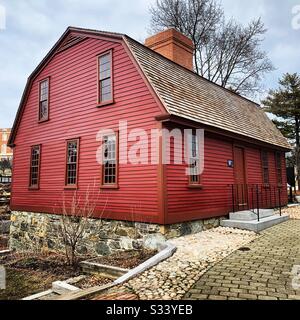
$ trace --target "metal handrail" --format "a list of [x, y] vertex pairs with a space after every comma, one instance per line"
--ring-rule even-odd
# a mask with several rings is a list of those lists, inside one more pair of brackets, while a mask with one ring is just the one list
[[277, 185], [249, 184], [230, 184], [231, 193], [231, 197], [232, 205], [233, 212], [240, 211], [248, 210], [252, 212], [257, 215], [258, 222], [261, 219], [260, 215], [261, 209], [279, 208], [280, 217], [282, 214], [282, 206], [283, 208], [282, 199], [282, 186]]

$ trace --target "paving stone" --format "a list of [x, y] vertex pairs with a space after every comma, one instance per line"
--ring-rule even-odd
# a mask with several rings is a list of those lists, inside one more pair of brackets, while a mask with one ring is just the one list
[[248, 294], [242, 293], [237, 296], [242, 299], [253, 300], [257, 300], [258, 296], [257, 298], [257, 295], [252, 294]]
[[209, 295], [208, 300], [226, 300], [228, 299], [224, 296], [218, 295]]
[[251, 291], [253, 290], [249, 290], [249, 294], [254, 294], [255, 295], [262, 296], [267, 295], [267, 292], [265, 291], [255, 290]]
[[220, 291], [220, 295], [228, 297], [236, 297], [239, 295], [237, 293], [231, 292], [226, 292]]
[[235, 288], [237, 289], [238, 288], [238, 284], [234, 284], [230, 283], [232, 284], [224, 283], [223, 282], [222, 287]]
[[[209, 281], [211, 289], [205, 292], [206, 294], [215, 296], [216, 289], [219, 290], [219, 295], [232, 299], [238, 298], [250, 300], [254, 299], [265, 300], [283, 300], [287, 299], [294, 300], [300, 300], [300, 291], [293, 290], [291, 282], [292, 278], [291, 272], [295, 264], [300, 266], [300, 207], [297, 207], [298, 216], [298, 220], [290, 220], [261, 232], [261, 236], [247, 245], [251, 250], [246, 252], [236, 251], [224, 259], [201, 276], [200, 281], [204, 285]], [[225, 279], [214, 278], [222, 275]], [[229, 287], [229, 291], [223, 290]], [[214, 283], [210, 279], [215, 279]], [[198, 289], [202, 289], [199, 285]]]
[[[237, 281], [232, 281], [233, 284], [244, 285], [245, 286], [249, 286], [250, 284], [250, 281], [235, 280]], [[252, 286], [253, 284], [254, 283], [251, 284]], [[224, 281], [226, 281], [225, 279]]]
[[264, 296], [258, 296], [258, 300], [278, 300], [278, 298], [276, 297], [268, 296], [262, 295]]
[[208, 295], [202, 294], [193, 294], [191, 297], [191, 298], [199, 300], [206, 300], [208, 297]]
[[288, 295], [288, 299], [293, 300], [300, 300], [300, 294], [298, 295]]

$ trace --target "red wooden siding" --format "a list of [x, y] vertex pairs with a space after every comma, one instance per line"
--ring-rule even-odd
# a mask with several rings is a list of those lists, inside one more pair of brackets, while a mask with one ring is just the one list
[[[231, 191], [229, 185], [235, 184], [234, 169], [227, 166], [227, 161], [233, 159], [233, 149], [236, 144], [244, 149], [246, 172], [246, 184], [262, 184], [261, 148], [253, 145], [235, 141], [231, 141], [221, 136], [214, 135], [205, 132], [205, 152], [204, 171], [201, 177], [201, 182], [202, 188], [194, 189], [188, 187], [188, 178], [185, 174], [186, 165], [166, 165], [167, 214], [166, 223], [169, 224], [184, 221], [194, 220], [224, 215], [232, 211], [231, 202]], [[275, 169], [275, 163], [274, 150], [269, 149], [270, 183], [274, 185], [277, 183]], [[282, 198], [283, 203], [287, 203], [287, 196], [285, 188], [286, 183], [285, 164], [284, 152], [282, 154], [283, 181]]]
[[[12, 209], [51, 213], [58, 212], [62, 202], [62, 195], [65, 184], [65, 143], [66, 139], [80, 138], [79, 174], [78, 179], [79, 192], [84, 193], [88, 185], [96, 185], [99, 191], [101, 173], [100, 166], [96, 161], [96, 152], [101, 143], [96, 141], [96, 133], [102, 128], [110, 128], [117, 129], [119, 120], [127, 120], [129, 128], [141, 128], [149, 130], [158, 126], [154, 118], [162, 112], [135, 66], [121, 43], [112, 42], [95, 39], [87, 39], [68, 49], [55, 55], [51, 61], [42, 71], [35, 80], [32, 86], [15, 142], [15, 152], [12, 197]], [[119, 190], [102, 190], [97, 210], [99, 214], [107, 201], [105, 216], [114, 219], [122, 219], [159, 222], [158, 205], [157, 165], [119, 165]], [[114, 81], [114, 94], [115, 104], [97, 108], [97, 56], [109, 49], [113, 49]], [[28, 189], [30, 145], [42, 144], [40, 184], [40, 189], [33, 191]], [[38, 123], [38, 82], [49, 76], [51, 80], [50, 95], [50, 121], [43, 123]], [[71, 196], [73, 191], [65, 190], [66, 197]]]
[[[127, 120], [128, 130], [139, 128], [145, 129], [150, 137], [150, 130], [163, 126], [154, 119], [165, 112], [158, 103], [138, 69], [137, 64], [132, 62], [127, 50], [120, 41], [110, 41], [88, 38], [56, 54], [34, 80], [29, 94], [15, 140], [13, 180], [11, 206], [13, 210], [19, 210], [60, 214], [61, 210], [63, 192], [70, 200], [74, 191], [65, 188], [66, 140], [80, 139], [80, 152], [78, 162], [78, 193], [84, 195], [88, 187], [97, 189], [90, 192], [95, 194], [100, 190], [101, 178], [101, 166], [96, 160], [96, 153], [101, 143], [95, 139], [99, 130], [106, 128], [118, 130], [119, 120]], [[205, 137], [205, 169], [201, 177], [200, 185], [191, 187], [186, 173], [187, 164], [177, 165], [146, 165], [118, 164], [118, 188], [110, 189], [102, 189], [94, 216], [98, 217], [105, 206], [104, 218], [167, 224], [224, 215], [231, 210], [229, 185], [235, 183], [233, 168], [228, 167], [227, 161], [234, 159], [233, 152], [235, 145], [244, 148], [246, 172], [246, 184], [262, 184], [261, 147], [233, 140], [222, 136], [206, 132]], [[98, 79], [97, 56], [112, 49], [114, 104], [98, 107]], [[32, 145], [41, 145], [40, 174], [39, 190], [29, 190], [30, 154]], [[50, 78], [49, 121], [38, 123], [39, 99], [39, 81]], [[276, 185], [275, 150], [269, 149], [269, 162], [270, 184]], [[286, 179], [284, 154], [282, 154], [283, 191], [285, 191]], [[147, 150], [150, 157], [150, 142]], [[286, 192], [283, 192], [284, 199], [286, 202]], [[128, 149], [134, 143], [128, 143]]]

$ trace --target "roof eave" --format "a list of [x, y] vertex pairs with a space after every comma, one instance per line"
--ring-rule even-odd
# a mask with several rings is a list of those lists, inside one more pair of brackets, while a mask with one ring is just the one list
[[[196, 121], [175, 115], [169, 114], [162, 114], [155, 117], [156, 120], [162, 122], [166, 123], [167, 122], [180, 124], [189, 126], [195, 128], [203, 128], [208, 131], [214, 133], [222, 135], [237, 140], [241, 140], [253, 144], [263, 146], [267, 148], [271, 148], [280, 150], [284, 152], [290, 152], [292, 149], [291, 145], [290, 147], [270, 143], [247, 136], [239, 134], [219, 128], [212, 126]], [[289, 146], [290, 144], [287, 142]]]

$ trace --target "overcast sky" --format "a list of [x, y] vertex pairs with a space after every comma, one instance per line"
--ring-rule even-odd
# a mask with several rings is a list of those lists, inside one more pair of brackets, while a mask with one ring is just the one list
[[[46, 54], [52, 46], [69, 25], [125, 33], [141, 42], [147, 36], [150, 18], [148, 10], [150, 5], [154, 0], [11, 0], [0, 0], [0, 128], [12, 126], [16, 111], [28, 76]], [[264, 48], [277, 69], [264, 80], [266, 89], [276, 86], [278, 78], [285, 72], [300, 72], [300, 30], [292, 29], [292, 8], [296, 5], [300, 5], [300, 0], [253, 0], [249, 1], [241, 0], [221, 0], [224, 6], [227, 17], [232, 17], [241, 22], [245, 23], [254, 18], [261, 16], [268, 29], [264, 44]], [[1, 6], [5, 8], [6, 14], [6, 29], [1, 29], [3, 22], [1, 18]]]

